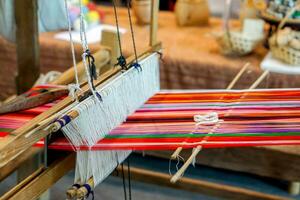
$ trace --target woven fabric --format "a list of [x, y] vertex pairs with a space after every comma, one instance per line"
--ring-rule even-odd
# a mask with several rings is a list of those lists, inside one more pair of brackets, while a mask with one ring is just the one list
[[[201, 145], [208, 148], [214, 148], [242, 146], [285, 145], [291, 145], [300, 144], [300, 89], [285, 89], [283, 90], [265, 90], [243, 91], [239, 90], [227, 91], [187, 91], [164, 91], [160, 92], [154, 96], [141, 108], [132, 115], [128, 117], [126, 122], [112, 131], [106, 138], [98, 142], [93, 148], [95, 150], [121, 150], [125, 149], [140, 150], [153, 150], [174, 149], [178, 147], [191, 148]], [[10, 114], [0, 116], [0, 136], [4, 137], [12, 131], [55, 104], [54, 102], [40, 107], [21, 112]], [[204, 115], [211, 112], [217, 112], [221, 121], [219, 127], [211, 133], [213, 126], [195, 126], [194, 115]], [[72, 150], [73, 148], [65, 138], [59, 138], [50, 145], [51, 149]], [[44, 142], [40, 141], [35, 145], [42, 146]], [[82, 145], [83, 150], [88, 148]]]

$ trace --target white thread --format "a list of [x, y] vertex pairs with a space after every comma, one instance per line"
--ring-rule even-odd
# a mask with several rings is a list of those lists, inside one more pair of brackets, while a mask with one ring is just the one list
[[80, 90], [81, 90], [80, 86], [76, 84], [68, 84], [69, 96], [73, 97], [71, 98], [74, 99], [78, 100], [77, 97], [76, 92]]
[[74, 70], [75, 78], [75, 84], [69, 84], [68, 89], [69, 87], [69, 94], [73, 99], [77, 99], [76, 92], [77, 91], [81, 90], [80, 87], [78, 75], [78, 72], [76, 58], [74, 44], [71, 29], [71, 23], [68, 9], [68, 5], [67, 0], [65, 0], [65, 8], [68, 25], [68, 30], [70, 41], [72, 57], [73, 66]]
[[119, 125], [126, 120], [127, 116], [131, 114], [155, 93], [159, 91], [159, 66], [158, 55], [155, 53], [140, 62], [142, 71], [137, 70], [133, 68], [119, 75], [113, 80], [102, 87], [98, 92], [102, 98], [101, 102], [92, 97], [90, 97], [76, 105], [74, 108], [80, 115], [72, 121], [62, 129], [66, 136], [72, 143], [75, 146], [85, 145], [92, 146], [110, 132], [111, 130]]
[[86, 32], [85, 26], [86, 28], [86, 23], [84, 18], [83, 9], [82, 0], [79, 0], [80, 8], [80, 37], [83, 49], [84, 52], [89, 49], [87, 41]]
[[61, 72], [55, 71], [51, 71], [45, 74], [40, 74], [39, 78], [38, 79], [34, 84], [34, 86], [45, 84], [49, 83], [54, 80], [61, 75]]
[[209, 112], [208, 114], [204, 115], [194, 115], [194, 121], [196, 122], [196, 126], [204, 125], [208, 125], [209, 126], [214, 125], [219, 122], [219, 120], [218, 113], [214, 112]]
[[101, 100], [97, 97], [97, 93], [93, 87], [92, 81], [93, 81], [90, 75], [89, 69], [88, 66], [86, 59], [86, 58], [88, 55], [89, 48], [88, 46], [86, 32], [86, 23], [84, 17], [83, 11], [82, 0], [79, 0], [80, 6], [80, 38], [83, 50], [82, 59], [85, 69], [88, 82], [89, 87], [92, 92], [93, 96], [99, 101]]
[[87, 151], [81, 151], [77, 152], [76, 164], [75, 177], [75, 182], [86, 183], [89, 178], [93, 177], [94, 184], [95, 186], [102, 182], [106, 177], [110, 175], [112, 171], [130, 155], [131, 151], [108, 151], [91, 150]]

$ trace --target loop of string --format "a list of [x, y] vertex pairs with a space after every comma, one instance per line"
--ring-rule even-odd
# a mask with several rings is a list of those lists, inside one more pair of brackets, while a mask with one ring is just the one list
[[220, 121], [218, 115], [218, 113], [214, 112], [209, 112], [208, 114], [204, 115], [194, 115], [194, 120], [196, 123], [196, 127], [200, 126], [201, 125], [205, 125], [209, 126], [214, 125]]
[[127, 69], [127, 65], [125, 57], [123, 56], [121, 40], [120, 35], [119, 24], [117, 11], [116, 7], [115, 0], [112, 0], [114, 11], [116, 27], [117, 27], [117, 34], [119, 46], [120, 55], [117, 59], [118, 62], [115, 65], [115, 66], [120, 65], [122, 69], [122, 70], [126, 70]]
[[138, 58], [137, 53], [135, 40], [134, 33], [133, 29], [132, 20], [130, 9], [130, 2], [132, 1], [128, 0], [127, 1], [127, 10], [129, 19], [131, 34], [133, 46], [135, 58], [135, 62], [132, 65], [132, 67], [134, 67], [139, 70], [141, 70], [142, 69], [139, 63], [138, 62]]
[[71, 47], [72, 59], [74, 71], [75, 77], [75, 84], [70, 84], [68, 85], [69, 91], [69, 96], [70, 96], [74, 99], [78, 100], [76, 93], [76, 92], [81, 90], [78, 76], [77, 64], [76, 60], [74, 44], [72, 34], [71, 22], [69, 13], [68, 8], [68, 4], [67, 0], [64, 1], [66, 15], [67, 19], [68, 26], [68, 30], [70, 42]]

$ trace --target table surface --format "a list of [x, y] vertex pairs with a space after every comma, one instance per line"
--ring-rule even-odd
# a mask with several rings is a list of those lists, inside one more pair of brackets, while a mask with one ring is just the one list
[[[248, 88], [259, 76], [263, 72], [260, 68], [260, 63], [268, 52], [262, 45], [256, 48], [252, 54], [242, 57], [232, 57], [224, 56], [220, 53], [220, 49], [212, 33], [221, 32], [222, 22], [220, 18], [211, 18], [208, 26], [188, 27], [181, 27], [177, 25], [174, 13], [162, 11], [159, 14], [158, 40], [162, 41], [164, 58], [161, 67], [161, 87], [169, 89], [197, 89], [201, 88], [210, 89], [221, 89], [226, 88], [229, 83], [245, 63], [250, 62], [251, 64], [250, 70], [246, 73], [236, 85], [235, 88], [244, 89]], [[295, 76], [272, 73], [259, 87], [266, 87], [277, 88], [300, 87], [300, 80]], [[129, 25], [129, 21], [126, 9], [118, 8], [118, 14], [120, 26], [127, 29], [127, 33], [123, 35], [122, 44], [124, 52], [128, 53], [132, 53], [133, 48]], [[149, 33], [149, 25], [143, 26], [137, 25], [133, 14], [134, 28], [134, 33], [138, 51], [148, 45]], [[113, 8], [109, 7], [101, 7], [106, 14], [105, 23], [115, 25], [115, 21]], [[231, 20], [231, 27], [240, 27], [239, 21]]]

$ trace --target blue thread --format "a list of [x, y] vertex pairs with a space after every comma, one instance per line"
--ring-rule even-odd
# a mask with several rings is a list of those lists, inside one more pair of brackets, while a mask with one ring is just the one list
[[141, 65], [139, 63], [136, 62], [134, 63], [130, 65], [139, 71], [142, 71]]
[[96, 95], [99, 100], [102, 101], [102, 99], [101, 95], [97, 92], [96, 91]]
[[61, 128], [64, 126], [64, 121], [60, 119], [57, 119], [56, 122], [58, 122], [60, 124]]
[[71, 117], [67, 115], [65, 115], [60, 119], [63, 119], [65, 121], [65, 125], [66, 125], [71, 122]]
[[85, 187], [87, 191], [86, 199], [87, 198], [88, 198], [91, 193], [92, 196], [92, 200], [94, 200], [94, 193], [90, 185], [89, 184], [85, 184], [81, 187]]
[[77, 184], [73, 184], [72, 187], [76, 187], [74, 188], [78, 189], [82, 186], [81, 185], [76, 183]]
[[122, 70], [126, 70], [127, 69], [126, 65], [127, 65], [125, 57], [121, 55], [121, 56], [117, 58], [118, 63], [115, 65], [120, 65], [122, 69]]

